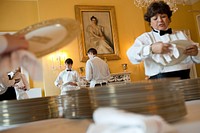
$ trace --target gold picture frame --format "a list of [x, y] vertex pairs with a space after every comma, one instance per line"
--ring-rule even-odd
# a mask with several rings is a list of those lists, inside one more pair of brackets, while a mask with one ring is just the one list
[[[81, 33], [78, 39], [80, 55], [80, 60], [83, 62], [87, 61], [88, 57], [87, 56], [87, 52], [89, 48], [94, 48], [97, 50], [98, 54], [99, 57], [108, 60], [115, 60], [120, 59], [119, 52], [120, 54], [119, 47], [119, 43], [117, 30], [117, 26], [115, 14], [115, 10], [114, 6], [104, 6], [84, 5], [75, 5], [75, 12], [76, 20], [80, 22], [81, 28]], [[96, 19], [96, 23], [94, 23], [94, 19]]]

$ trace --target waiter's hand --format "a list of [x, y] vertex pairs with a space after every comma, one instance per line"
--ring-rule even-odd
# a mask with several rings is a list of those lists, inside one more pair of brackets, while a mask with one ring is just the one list
[[68, 85], [75, 86], [76, 86], [78, 85], [74, 82], [68, 82]]
[[1, 79], [2, 83], [5, 88], [12, 87], [14, 86], [15, 82], [15, 80], [13, 79], [10, 80], [8, 74], [6, 73], [2, 75]]
[[24, 39], [26, 38], [23, 36], [18, 36], [7, 34], [3, 35], [6, 37], [8, 44], [6, 50], [1, 54], [6, 54], [19, 49], [28, 49], [28, 41]]
[[184, 52], [184, 54], [191, 56], [197, 56], [198, 52], [198, 47], [195, 45], [191, 45], [187, 47], [186, 48]]
[[152, 49], [152, 53], [157, 54], [165, 54], [170, 53], [171, 49], [170, 50], [171, 44], [159, 42], [157, 42], [151, 45]]

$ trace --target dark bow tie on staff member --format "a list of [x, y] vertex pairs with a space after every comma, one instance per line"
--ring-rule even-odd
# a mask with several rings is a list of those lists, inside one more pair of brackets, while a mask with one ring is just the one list
[[162, 30], [158, 31], [153, 29], [153, 31], [160, 34], [160, 36], [162, 36], [166, 34], [172, 34], [172, 29], [170, 28], [166, 30]]

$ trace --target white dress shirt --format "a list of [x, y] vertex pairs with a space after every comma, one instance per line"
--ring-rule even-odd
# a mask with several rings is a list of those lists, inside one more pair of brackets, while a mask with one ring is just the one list
[[145, 70], [145, 74], [148, 76], [152, 76], [161, 73], [176, 71], [188, 69], [190, 69], [193, 63], [200, 63], [200, 51], [199, 51], [197, 56], [189, 56], [184, 60], [180, 63], [175, 65], [169, 66], [164, 66], [161, 64], [156, 63], [152, 58], [152, 54], [150, 51], [150, 45], [156, 42], [159, 42], [168, 43], [172, 41], [179, 40], [189, 40], [187, 36], [181, 31], [175, 31], [171, 34], [166, 34], [162, 36], [158, 35], [160, 34], [152, 31], [151, 32], [147, 32], [142, 34], [141, 36], [137, 37], [133, 45], [128, 49], [127, 54], [128, 57], [132, 64], [138, 64], [142, 61], [144, 61]]
[[95, 85], [95, 84], [99, 83], [108, 82], [109, 76], [110, 78], [110, 73], [108, 65], [106, 62], [98, 57], [94, 56], [96, 57], [94, 57], [90, 59], [86, 62], [86, 80], [90, 81], [90, 87], [94, 87]]
[[[79, 84], [80, 78], [78, 72], [74, 70], [68, 71], [67, 70], [67, 69], [63, 71], [59, 73], [59, 74], [54, 83], [56, 87], [57, 86], [60, 87], [61, 91], [61, 95], [65, 94], [66, 91], [75, 90], [80, 89]], [[69, 82], [74, 82], [79, 86], [74, 86], [67, 84]]]

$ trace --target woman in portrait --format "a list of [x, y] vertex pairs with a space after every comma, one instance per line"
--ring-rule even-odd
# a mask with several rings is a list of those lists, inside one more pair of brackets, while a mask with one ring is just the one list
[[104, 27], [100, 25], [98, 25], [98, 21], [96, 17], [94, 16], [93, 16], [89, 19], [91, 20], [91, 24], [87, 26], [87, 29], [86, 30], [88, 34], [89, 45], [88, 49], [92, 47], [94, 47], [98, 52], [98, 54], [110, 54], [114, 53], [114, 51], [112, 47], [111, 47], [112, 45], [106, 38], [104, 34]]

